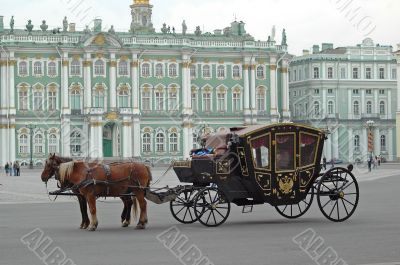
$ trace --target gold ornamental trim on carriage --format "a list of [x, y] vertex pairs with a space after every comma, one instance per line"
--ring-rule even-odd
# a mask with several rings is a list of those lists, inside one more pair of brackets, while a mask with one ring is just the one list
[[243, 176], [249, 176], [249, 173], [247, 164], [245, 151], [244, 147], [237, 147], [237, 153], [239, 157], [239, 161], [241, 170]]
[[272, 187], [272, 176], [270, 173], [260, 172], [255, 172], [255, 179], [258, 184], [263, 191], [271, 191]]
[[174, 161], [173, 163], [173, 167], [176, 168], [191, 168], [191, 161], [189, 160], [185, 161]]
[[221, 161], [217, 161], [216, 166], [216, 174], [219, 175], [226, 175], [230, 174], [231, 170], [231, 168], [230, 161], [228, 160], [219, 160]]

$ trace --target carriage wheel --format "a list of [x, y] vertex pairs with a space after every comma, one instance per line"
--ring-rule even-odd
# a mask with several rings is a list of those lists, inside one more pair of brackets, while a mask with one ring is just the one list
[[294, 219], [300, 217], [306, 213], [308, 211], [312, 204], [314, 196], [314, 188], [311, 188], [305, 199], [301, 201], [297, 204], [289, 205], [275, 206], [275, 208], [278, 212], [281, 215], [285, 217], [290, 219]]
[[172, 214], [173, 217], [178, 221], [185, 224], [189, 224], [193, 223], [197, 221], [197, 218], [195, 214], [194, 203], [194, 198], [195, 198], [198, 191], [197, 189], [193, 188], [184, 188], [178, 195], [176, 199], [170, 202], [170, 210]]
[[213, 188], [209, 187], [200, 191], [197, 195], [195, 199], [194, 205], [196, 217], [197, 217], [199, 222], [204, 225], [210, 227], [215, 227], [220, 225], [224, 223], [227, 219], [230, 213], [230, 203], [222, 192], [217, 188]]
[[344, 168], [333, 168], [324, 174], [319, 181], [317, 185], [317, 199], [319, 207], [325, 217], [334, 222], [342, 222], [349, 218], [354, 212], [358, 204], [359, 198], [359, 186], [353, 174], [348, 170]]

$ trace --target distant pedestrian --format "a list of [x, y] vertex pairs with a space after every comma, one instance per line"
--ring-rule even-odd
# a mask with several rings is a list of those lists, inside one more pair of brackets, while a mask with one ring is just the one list
[[18, 161], [16, 161], [16, 164], [17, 176], [20, 176], [20, 165]]
[[367, 164], [368, 162], [368, 171], [371, 172], [372, 161], [372, 157], [369, 158]]
[[17, 165], [16, 160], [13, 165], [13, 168], [14, 176], [18, 176], [17, 167]]
[[324, 170], [326, 170], [327, 162], [327, 160], [325, 156], [323, 158], [323, 166]]
[[376, 155], [373, 159], [373, 168], [376, 169], [377, 169], [378, 165], [378, 160]]
[[334, 168], [335, 166], [334, 159], [331, 159], [331, 168]]
[[7, 162], [5, 166], [6, 177], [7, 176], [9, 175], [10, 166], [8, 162]]
[[382, 165], [381, 164], [381, 156], [379, 154], [378, 159], [378, 166]]
[[14, 171], [13, 164], [10, 160], [9, 164], [10, 176], [14, 176]]

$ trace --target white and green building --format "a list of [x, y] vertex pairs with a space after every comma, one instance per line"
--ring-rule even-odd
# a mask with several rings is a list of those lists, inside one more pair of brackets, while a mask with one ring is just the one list
[[334, 48], [333, 44], [326, 43], [314, 46], [312, 52], [304, 50], [303, 55], [296, 57], [291, 61], [290, 70], [290, 106], [294, 121], [308, 123], [330, 131], [330, 134], [324, 148], [324, 156], [329, 160], [333, 158], [351, 162], [358, 161], [365, 161], [369, 155], [381, 155], [388, 160], [396, 160], [396, 113], [399, 94], [397, 83], [398, 68], [392, 47], [375, 44], [371, 39], [367, 38], [360, 45]]
[[152, 24], [152, 6], [148, 0], [134, 0], [131, 7], [132, 23], [128, 32], [115, 32], [114, 28], [102, 29], [102, 20], [96, 19], [92, 28], [77, 32], [75, 24], [64, 19], [61, 31], [50, 30], [44, 21], [39, 27], [28, 22], [25, 29], [15, 29], [4, 25], [4, 18], [0, 16], [0, 103], [0, 164], [4, 165], [6, 161], [18, 160], [28, 164], [32, 153], [34, 164], [42, 164], [50, 152], [70, 157], [108, 157], [128, 159], [134, 157], [149, 159], [174, 159], [187, 157], [190, 151], [196, 144], [195, 140], [200, 133], [222, 131], [230, 127], [246, 124], [262, 124], [290, 119], [288, 65], [290, 57], [287, 53], [286, 36], [284, 32], [281, 45], [276, 44], [274, 32], [268, 41], [257, 41], [245, 31], [245, 23], [234, 21], [230, 26], [212, 33], [202, 32], [199, 27], [191, 34], [184, 23], [178, 33], [164, 26], [159, 33]]

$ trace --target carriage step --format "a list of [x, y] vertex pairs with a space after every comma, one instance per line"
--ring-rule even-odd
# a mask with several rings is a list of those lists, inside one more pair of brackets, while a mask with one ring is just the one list
[[249, 205], [244, 205], [242, 209], [242, 213], [251, 213], [253, 210], [253, 204]]

